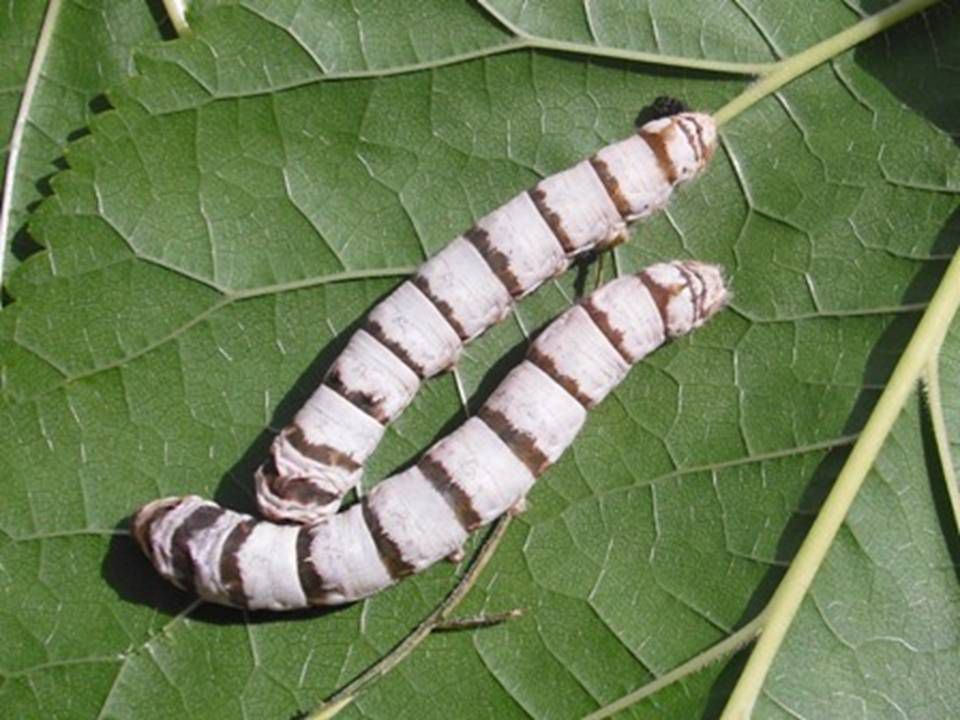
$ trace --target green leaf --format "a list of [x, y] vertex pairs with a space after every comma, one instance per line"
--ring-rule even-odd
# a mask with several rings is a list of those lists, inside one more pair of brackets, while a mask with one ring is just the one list
[[891, 435], [822, 568], [771, 671], [756, 713], [765, 717], [849, 718], [853, 716], [929, 718], [952, 717], [960, 705], [960, 688], [945, 680], [960, 673], [960, 623], [955, 612], [959, 604], [960, 539], [940, 471], [923, 472], [918, 462], [937, 467], [936, 447], [925, 434], [920, 416], [920, 397], [915, 394]]
[[[363, 314], [425, 256], [522, 188], [628, 133], [637, 110], [662, 93], [712, 112], [739, 94], [748, 79], [709, 70], [749, 70], [824, 39], [860, 19], [850, 4], [821, 0], [812, 11], [787, 1], [636, 4], [421, 2], [399, 4], [194, 3], [188, 16], [191, 38], [143, 47], [135, 77], [109, 91], [114, 110], [95, 115], [29, 226], [45, 249], [17, 268], [6, 287], [15, 301], [0, 314], [0, 663], [0, 704], [16, 717], [282, 717], [313, 707], [389, 651], [442, 599], [466, 568], [446, 564], [361, 604], [293, 616], [251, 615], [203, 606], [162, 583], [119, 527], [137, 505], [164, 494], [196, 492], [249, 511], [251, 472]], [[678, 675], [632, 711], [682, 717], [718, 714], [742, 664], [684, 665], [748, 629], [777, 586], [957, 245], [960, 180], [956, 3], [943, 6], [816, 69], [728, 123], [713, 168], [615, 253], [620, 273], [669, 256], [725, 263], [735, 291], [734, 306], [701, 332], [656, 354], [595, 412], [572, 450], [540, 482], [458, 614], [527, 609], [523, 617], [495, 627], [434, 636], [345, 710], [344, 716], [579, 717], [680, 668]], [[926, 649], [955, 647], [960, 598], [914, 409], [901, 420], [770, 674], [761, 712], [818, 715], [809, 688], [841, 693], [831, 712], [879, 687], [897, 704], [932, 716], [960, 711], [947, 663]], [[593, 282], [593, 267], [572, 271], [522, 303], [515, 317], [471, 345], [459, 375], [473, 409], [519, 357], [528, 336]], [[431, 381], [388, 435], [370, 467], [368, 485], [401, 466], [464, 417], [453, 377]], [[628, 54], [660, 52], [699, 62], [701, 70], [610, 59], [610, 48]], [[900, 621], [924, 586], [931, 591], [924, 612]], [[944, 406], [957, 407], [956, 390], [944, 385]]]
[[143, 0], [115, 0], [92, 3], [69, 0], [42, 2], [35, 0], [6, 0], [0, 9], [0, 130], [3, 134], [5, 174], [0, 186], [0, 267], [3, 277], [36, 247], [24, 228], [29, 208], [49, 193], [48, 179], [62, 166], [63, 145], [83, 129], [101, 102], [99, 97], [106, 88], [133, 73], [132, 47], [138, 43], [159, 38], [167, 22], [157, 22]]

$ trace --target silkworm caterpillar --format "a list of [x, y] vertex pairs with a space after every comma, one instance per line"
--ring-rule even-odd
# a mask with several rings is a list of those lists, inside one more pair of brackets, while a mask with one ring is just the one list
[[419, 572], [445, 557], [455, 556], [470, 533], [521, 503], [537, 477], [559, 458], [583, 425], [588, 409], [600, 402], [625, 376], [632, 365], [667, 341], [700, 326], [726, 304], [727, 292], [719, 267], [690, 261], [652, 265], [639, 273], [609, 282], [556, 319], [533, 341], [526, 359], [508, 374], [475, 416], [430, 448], [414, 466], [381, 482], [359, 502], [344, 511], [312, 524], [296, 525], [259, 521], [191, 495], [151, 501], [136, 513], [132, 533], [161, 576], [211, 602], [246, 608], [281, 610], [349, 602], [374, 594], [408, 575]]
[[666, 204], [675, 186], [701, 173], [715, 150], [716, 130], [710, 115], [683, 112], [647, 122], [631, 137], [608, 146], [569, 169], [550, 176], [477, 221], [475, 225], [422, 265], [416, 274], [375, 307], [327, 373], [325, 379], [292, 420], [274, 439], [268, 460], [255, 473], [258, 506], [266, 517], [282, 521], [311, 522], [336, 512], [344, 495], [359, 481], [364, 464], [379, 443], [387, 425], [398, 417], [414, 397], [422, 380], [452, 368], [465, 344], [505, 317], [514, 302], [567, 268], [576, 255], [613, 246], [625, 238], [627, 223], [648, 216]]

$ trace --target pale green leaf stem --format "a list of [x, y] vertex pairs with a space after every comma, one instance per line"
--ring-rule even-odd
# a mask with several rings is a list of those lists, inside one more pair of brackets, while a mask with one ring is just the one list
[[460, 618], [452, 618], [439, 624], [434, 628], [434, 632], [455, 632], [493, 626], [512, 620], [518, 619], [524, 615], [525, 611], [521, 608], [496, 613], [483, 614]]
[[[955, 517], [960, 518], [960, 499], [950, 457], [936, 377], [936, 352], [960, 302], [960, 256], [955, 256], [906, 351], [857, 443], [808, 537], [766, 609], [747, 626], [709, 650], [705, 654], [732, 652], [756, 637], [761, 637], [724, 711], [724, 717], [745, 718], [749, 716], [780, 643], [857, 492], [908, 396], [925, 370], [933, 422]], [[713, 115], [718, 125], [726, 124], [761, 100], [810, 70], [905, 19], [935, 4], [939, 0], [901, 0], [901, 1], [808, 49], [777, 63], [756, 82]], [[706, 663], [698, 656], [654, 682], [655, 688], [644, 687], [588, 716], [592, 720], [607, 717], [639, 701], [659, 688], [668, 675], [682, 677], [701, 668]], [[749, 627], [751, 634], [746, 638], [742, 635]]]
[[188, 0], [163, 0], [163, 4], [171, 23], [179, 36], [183, 37], [190, 34], [190, 28], [186, 18], [186, 13]]
[[941, 0], [901, 0], [896, 3], [800, 53], [776, 63], [772, 68], [763, 72], [759, 80], [715, 113], [714, 117], [718, 125], [724, 125], [754, 104], [803, 74], [879, 33], [935, 4]]

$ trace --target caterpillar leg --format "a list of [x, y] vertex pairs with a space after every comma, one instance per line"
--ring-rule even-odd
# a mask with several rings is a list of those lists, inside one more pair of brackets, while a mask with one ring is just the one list
[[524, 495], [508, 509], [507, 513], [512, 517], [518, 516], [528, 510], [528, 504]]

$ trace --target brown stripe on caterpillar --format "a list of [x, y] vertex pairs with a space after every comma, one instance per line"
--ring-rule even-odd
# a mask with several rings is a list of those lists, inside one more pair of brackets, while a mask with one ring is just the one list
[[299, 452], [306, 457], [327, 465], [340, 467], [352, 472], [357, 470], [362, 466], [348, 455], [326, 444], [316, 445], [307, 440], [302, 429], [297, 425], [292, 425], [285, 429], [286, 436], [291, 445]]
[[594, 155], [589, 160], [590, 165], [594, 171], [622, 218], [626, 219], [632, 216], [632, 211], [629, 203], [624, 195], [616, 178], [610, 171], [606, 163]]
[[494, 248], [490, 242], [488, 233], [481, 228], [474, 226], [463, 235], [476, 248], [491, 269], [510, 294], [515, 297], [521, 295], [524, 289], [516, 276], [510, 269], [510, 260], [508, 256]]
[[664, 137], [665, 132], [669, 131], [674, 125], [668, 125], [665, 129], [659, 132], [650, 132], [642, 129], [638, 131], [638, 135], [647, 143], [654, 155], [658, 166], [670, 185], [674, 185], [677, 181], [679, 176], [671, 156]]
[[299, 581], [304, 594], [309, 604], [321, 604], [326, 594], [324, 582], [311, 559], [312, 526], [304, 525], [298, 532], [296, 543], [296, 559]]
[[238, 607], [245, 607], [248, 601], [244, 589], [244, 585], [239, 563], [239, 553], [242, 547], [253, 531], [258, 522], [252, 519], [247, 519], [239, 522], [231, 531], [224, 542], [221, 551], [219, 570], [221, 584], [227, 594], [231, 604]]
[[516, 428], [505, 415], [484, 405], [477, 414], [529, 470], [536, 477], [543, 473], [549, 466], [549, 458], [539, 448], [535, 437]]
[[467, 340], [469, 335], [457, 319], [454, 311], [450, 304], [438, 298], [435, 294], [431, 292], [429, 281], [424, 277], [420, 275], [415, 275], [412, 281], [416, 288], [431, 301], [446, 321], [453, 329], [461, 340]]
[[367, 525], [381, 559], [391, 577], [398, 579], [414, 573], [415, 567], [404, 559], [397, 543], [388, 536], [374, 510], [365, 498], [361, 501], [363, 518]]
[[188, 543], [192, 536], [212, 526], [226, 511], [221, 508], [207, 505], [198, 508], [187, 516], [173, 534], [170, 542], [171, 554], [171, 563], [176, 583], [186, 590], [194, 590], [194, 575], [195, 571], [194, 562]]
[[308, 478], [295, 477], [283, 478], [283, 483], [274, 489], [280, 491], [285, 499], [294, 501], [304, 504], [313, 504], [323, 506], [327, 505], [339, 499], [341, 495], [320, 488]]
[[626, 362], [632, 364], [633, 360], [624, 346], [624, 337], [622, 332], [613, 327], [604, 311], [594, 305], [589, 297], [581, 303], [581, 305], [598, 328]]
[[364, 325], [364, 329], [378, 341], [392, 352], [421, 379], [425, 378], [426, 374], [425, 369], [413, 360], [402, 344], [394, 341], [387, 337], [381, 325], [377, 322], [368, 318]]
[[[304, 528], [262, 521], [221, 509], [196, 497], [160, 499], [149, 504], [134, 517], [134, 534], [147, 548], [154, 565], [166, 579], [198, 593], [203, 600], [255, 609], [290, 610], [310, 605], [332, 605], [361, 599], [392, 585], [400, 577], [423, 570], [461, 548], [469, 530], [506, 512], [526, 495], [538, 475], [570, 446], [587, 416], [585, 408], [532, 359], [525, 360], [506, 377], [475, 418], [427, 451], [417, 466], [385, 480], [358, 505]], [[653, 264], [640, 274], [614, 280], [592, 296], [637, 361], [664, 343], [660, 312], [664, 307], [677, 336], [694, 330], [721, 309], [729, 296], [720, 267], [690, 261]], [[608, 343], [608, 337], [590, 316], [583, 303], [535, 343], [557, 367], [593, 396], [604, 397], [623, 379], [628, 369]], [[694, 302], [670, 302], [690, 284]], [[337, 406], [373, 423], [339, 398]], [[326, 388], [324, 395], [340, 397]]]
[[551, 357], [541, 351], [534, 345], [528, 352], [527, 359], [539, 368], [568, 393], [580, 402], [588, 410], [594, 406], [594, 400], [584, 393], [575, 379], [562, 374]]
[[382, 399], [376, 397], [370, 393], [350, 389], [343, 381], [338, 371], [334, 369], [329, 372], [325, 378], [324, 383], [355, 406], [382, 424], [388, 423], [390, 419], [383, 407]]
[[479, 527], [482, 523], [482, 518], [473, 506], [471, 497], [458, 485], [454, 483], [452, 474], [440, 461], [432, 458], [429, 452], [416, 464], [418, 468], [434, 487], [444, 498], [453, 511], [462, 527], [469, 532]]
[[546, 200], [546, 193], [537, 187], [535, 187], [527, 191], [527, 192], [537, 210], [540, 214], [556, 238], [566, 254], [575, 253], [576, 247], [563, 226], [563, 220], [556, 212], [551, 209]]
[[669, 287], [665, 287], [656, 282], [645, 270], [637, 275], [650, 294], [659, 313], [665, 334], [669, 339], [669, 328], [668, 307], [672, 298], [684, 290], [682, 285], [674, 285]]

